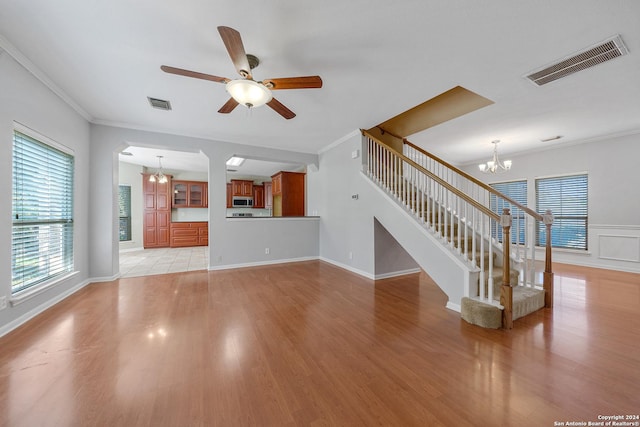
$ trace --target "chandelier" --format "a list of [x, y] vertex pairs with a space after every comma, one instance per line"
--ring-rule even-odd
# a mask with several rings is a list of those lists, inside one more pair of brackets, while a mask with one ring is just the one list
[[485, 163], [479, 165], [480, 172], [495, 174], [505, 172], [511, 169], [512, 164], [512, 160], [505, 160], [503, 163], [499, 160], [497, 148], [499, 140], [495, 140], [491, 142], [494, 144], [494, 148], [492, 160], [488, 161]]
[[158, 166], [159, 164], [156, 174], [150, 175], [149, 180], [151, 182], [156, 182], [156, 181], [161, 184], [164, 184], [168, 182], [168, 178], [167, 177], [163, 172], [161, 161], [161, 159], [164, 157], [160, 155], [157, 156], [158, 160]]

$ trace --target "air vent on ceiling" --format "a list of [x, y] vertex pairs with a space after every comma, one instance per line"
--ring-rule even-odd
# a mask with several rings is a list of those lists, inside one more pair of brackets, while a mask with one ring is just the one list
[[171, 106], [169, 101], [150, 97], [147, 97], [152, 107], [155, 108], [165, 110], [171, 110]]
[[574, 73], [627, 54], [628, 51], [619, 34], [595, 46], [586, 49], [558, 62], [535, 71], [525, 77], [537, 85], [543, 85], [567, 76]]

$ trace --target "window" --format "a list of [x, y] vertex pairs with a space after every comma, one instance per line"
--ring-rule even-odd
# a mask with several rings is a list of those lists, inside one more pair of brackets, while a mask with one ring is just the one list
[[74, 160], [73, 155], [14, 130], [13, 147], [12, 214], [12, 294], [43, 283], [73, 271], [73, 194]]
[[119, 211], [119, 241], [129, 241], [132, 239], [131, 234], [131, 186], [125, 185], [119, 185], [119, 197], [118, 201]]
[[[587, 250], [588, 200], [588, 178], [586, 174], [579, 175], [545, 178], [536, 180], [536, 210], [540, 213], [544, 213], [547, 209], [551, 210], [554, 216], [554, 222], [551, 229], [551, 247]], [[546, 227], [541, 221], [536, 223], [536, 244], [540, 246], [546, 245]]]
[[[525, 216], [522, 210], [499, 198], [492, 194], [490, 198], [490, 204], [491, 210], [501, 215], [504, 208], [509, 208], [512, 216], [511, 239], [511, 243], [521, 243], [525, 241]], [[524, 206], [527, 206], [527, 180], [515, 181], [491, 184], [492, 187], [506, 196], [519, 203]], [[498, 224], [492, 222], [492, 234], [498, 241], [502, 242], [502, 227]], [[519, 234], [519, 240], [515, 239]]]

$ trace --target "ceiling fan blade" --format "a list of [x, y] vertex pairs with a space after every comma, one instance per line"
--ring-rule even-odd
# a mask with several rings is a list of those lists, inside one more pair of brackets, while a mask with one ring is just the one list
[[217, 76], [183, 69], [162, 65], [161, 68], [164, 72], [179, 75], [217, 82], [222, 83], [226, 83], [231, 80], [227, 78]]
[[281, 103], [274, 98], [273, 98], [266, 104], [279, 114], [286, 119], [291, 119], [293, 118], [297, 115], [294, 113]]
[[321, 88], [323, 83], [320, 76], [303, 76], [301, 77], [294, 77], [282, 78], [266, 79], [262, 81], [264, 85], [273, 90], [292, 89]]
[[236, 106], [240, 105], [239, 104], [234, 98], [230, 98], [218, 111], [218, 112], [223, 114], [227, 114], [234, 110]]
[[241, 76], [251, 79], [252, 78], [250, 65], [243, 45], [241, 37], [239, 32], [232, 28], [223, 26], [217, 27], [224, 44], [229, 54], [236, 69]]

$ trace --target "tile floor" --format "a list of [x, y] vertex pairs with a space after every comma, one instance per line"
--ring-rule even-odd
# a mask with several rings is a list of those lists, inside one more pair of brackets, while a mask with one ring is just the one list
[[120, 269], [121, 277], [133, 277], [187, 271], [207, 269], [208, 264], [209, 248], [205, 246], [197, 246], [199, 247], [143, 249], [134, 251], [120, 252]]

